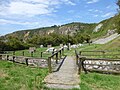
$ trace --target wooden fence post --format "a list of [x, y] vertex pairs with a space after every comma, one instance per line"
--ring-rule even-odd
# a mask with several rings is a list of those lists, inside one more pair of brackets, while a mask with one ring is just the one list
[[9, 55], [7, 55], [7, 60], [9, 60]]
[[15, 61], [15, 56], [13, 56], [13, 64]]
[[84, 62], [86, 59], [86, 57], [82, 57], [81, 60], [81, 66], [85, 73], [86, 75], [87, 73], [87, 71], [84, 66]]
[[48, 57], [48, 65], [49, 73], [52, 73], [51, 61], [51, 57]]
[[43, 52], [41, 52], [41, 59], [43, 55]]
[[64, 46], [62, 49], [62, 55], [64, 55]]
[[102, 51], [103, 55], [103, 58], [105, 58], [105, 51]]
[[0, 55], [0, 59], [2, 59], [2, 55]]
[[33, 57], [33, 52], [31, 52], [31, 57]]
[[26, 64], [28, 67], [28, 58], [25, 58]]
[[15, 51], [13, 51], [13, 55], [15, 55]]
[[83, 53], [80, 51], [79, 54], [80, 55]]
[[54, 50], [56, 49], [53, 49], [52, 54], [54, 54]]
[[56, 53], [56, 64], [58, 64], [58, 53]]
[[78, 65], [78, 55], [76, 53], [76, 65]]
[[78, 67], [78, 74], [81, 74], [81, 58], [79, 58]]
[[78, 58], [79, 60], [77, 52], [75, 49], [76, 61], [76, 65], [78, 65]]
[[24, 50], [22, 53], [23, 57], [24, 55]]
[[61, 54], [62, 54], [60, 49], [59, 53], [60, 51], [60, 60], [61, 58]]

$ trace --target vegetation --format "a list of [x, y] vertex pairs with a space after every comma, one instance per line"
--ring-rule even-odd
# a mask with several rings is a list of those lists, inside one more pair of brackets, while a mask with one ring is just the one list
[[18, 64], [14, 64], [10, 62], [6, 61], [1, 61], [0, 59], [0, 90], [39, 90], [43, 87], [43, 83], [42, 81], [47, 74], [48, 74], [48, 70], [47, 69], [33, 68], [32, 68]]
[[120, 77], [119, 76], [111, 75], [102, 74], [94, 73], [90, 73], [86, 74], [82, 73], [81, 76], [81, 82], [80, 87], [81, 85], [81, 90], [120, 90]]
[[26, 40], [28, 41], [24, 42], [18, 38], [14, 36], [10, 36], [5, 40], [7, 41], [0, 40], [0, 45], [1, 43], [0, 48], [3, 50], [1, 51], [10, 50], [22, 50], [27, 49], [32, 46], [40, 47], [38, 46], [41, 45], [48, 46], [46, 45], [58, 46], [62, 43], [63, 44], [67, 44], [68, 42], [72, 44], [81, 43], [85, 42], [85, 40], [88, 44], [90, 40], [90, 36], [86, 33], [82, 33], [84, 34], [77, 33], [76, 35], [70, 36], [68, 38], [68, 35], [65, 35], [54, 33], [51, 34], [42, 36], [37, 35], [32, 37], [32, 38]]
[[[35, 52], [33, 52], [33, 57], [37, 58], [41, 58], [41, 52], [43, 52], [42, 54], [42, 58], [45, 59], [49, 59], [47, 58], [53, 54], [50, 52], [48, 52], [44, 53], [47, 49], [48, 48], [44, 47], [42, 48], [37, 48]], [[28, 49], [25, 50], [19, 50], [15, 51], [15, 55], [18, 56], [23, 56], [23, 51], [24, 51], [24, 56], [27, 57], [31, 57], [31, 54]], [[11, 51], [10, 54], [12, 54]]]
[[9, 36], [11, 37], [9, 37], [5, 40], [0, 40], [0, 47], [1, 51], [2, 51], [9, 50], [7, 51], [12, 50], [21, 50], [29, 48], [31, 45], [23, 42], [18, 39], [20, 38]]

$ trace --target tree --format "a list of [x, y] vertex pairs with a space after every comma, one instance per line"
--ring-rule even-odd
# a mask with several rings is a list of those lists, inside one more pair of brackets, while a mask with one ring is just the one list
[[120, 0], [118, 0], [116, 4], [117, 4], [119, 8], [117, 9], [119, 14], [120, 14]]
[[117, 3], [117, 4], [119, 7], [120, 10], [120, 0], [118, 0]]
[[120, 35], [120, 0], [118, 0], [117, 3], [118, 7], [119, 5], [118, 14], [119, 12], [118, 19], [119, 17], [118, 21], [119, 19], [117, 26], [118, 24], [118, 28], [117, 31]]

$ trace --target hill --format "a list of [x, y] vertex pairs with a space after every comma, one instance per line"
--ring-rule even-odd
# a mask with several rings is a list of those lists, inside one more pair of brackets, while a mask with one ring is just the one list
[[78, 32], [83, 33], [88, 33], [90, 34], [92, 38], [98, 38], [102, 36], [110, 35], [114, 33], [119, 29], [119, 25], [118, 24], [120, 19], [120, 15], [115, 15], [115, 16], [108, 19], [102, 21], [98, 23], [84, 23], [76, 22], [70, 23], [63, 25], [59, 26], [55, 25], [50, 27], [45, 27], [33, 29], [27, 30], [23, 30], [14, 32], [10, 34], [5, 35], [5, 37], [12, 36], [16, 36], [21, 39], [31, 38], [32, 37], [36, 35], [47, 35], [51, 33], [53, 33], [64, 34], [64, 35], [68, 34], [68, 30], [69, 32], [69, 34], [72, 35]]
[[85, 23], [75, 22], [62, 25], [58, 26], [56, 25], [49, 27], [44, 27], [35, 29], [25, 30], [18, 31], [8, 34], [4, 36], [1, 36], [0, 41], [1, 44], [0, 49], [5, 50], [9, 50], [11, 48], [12, 48], [11, 50], [19, 50], [29, 48], [31, 46], [33, 46], [38, 45], [36, 46], [42, 45], [46, 46], [52, 44], [50, 45], [57, 46], [61, 44], [67, 44], [68, 42], [72, 44], [83, 43], [87, 42], [88, 43], [89, 43], [91, 39], [95, 41], [96, 39], [105, 38], [110, 36], [118, 32], [120, 33], [120, 14], [119, 14], [107, 19], [102, 21], [98, 23]]

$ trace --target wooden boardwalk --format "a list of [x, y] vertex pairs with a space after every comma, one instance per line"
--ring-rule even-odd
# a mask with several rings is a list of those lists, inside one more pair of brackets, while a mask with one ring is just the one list
[[45, 82], [47, 87], [50, 88], [54, 88], [65, 89], [80, 88], [79, 83], [80, 83], [80, 79], [77, 70], [78, 72], [76, 63], [73, 57], [69, 56], [67, 56], [67, 57], [63, 63], [63, 64], [59, 71], [57, 72], [50, 73], [44, 80], [44, 82]]

